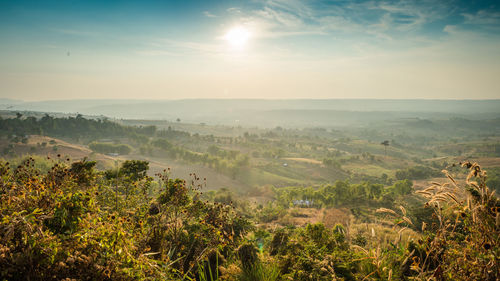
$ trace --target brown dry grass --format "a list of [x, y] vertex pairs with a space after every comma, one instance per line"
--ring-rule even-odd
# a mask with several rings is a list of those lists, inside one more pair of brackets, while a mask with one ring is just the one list
[[[31, 135], [28, 139], [27, 144], [19, 143], [13, 144], [13, 151], [16, 156], [31, 155], [37, 155], [54, 159], [56, 159], [59, 155], [65, 158], [69, 158], [73, 161], [82, 159], [86, 157], [90, 159], [98, 161], [100, 169], [105, 169], [112, 168], [113, 164], [112, 163], [116, 160], [124, 160], [119, 158], [113, 157], [98, 153], [94, 153], [88, 147], [81, 145], [69, 143], [60, 139], [48, 137], [47, 136]], [[0, 149], [10, 144], [6, 141], [2, 141], [0, 144]], [[45, 143], [47, 143], [46, 147], [39, 147], [38, 144]], [[52, 140], [56, 142], [54, 145], [49, 143]], [[57, 151], [52, 150], [55, 145], [57, 147]], [[35, 146], [35, 150], [30, 150]]]
[[337, 224], [339, 223], [347, 227], [350, 223], [351, 219], [350, 211], [346, 208], [341, 208], [337, 209], [333, 208], [331, 209], [325, 209], [323, 212], [323, 216], [322, 220], [323, 224], [327, 227], [332, 227]]
[[330, 228], [339, 223], [347, 227], [348, 227], [351, 221], [351, 217], [350, 212], [347, 208], [342, 208], [338, 209], [334, 208], [325, 209], [325, 208], [320, 209], [310, 208], [292, 208], [288, 210], [288, 214], [278, 221], [279, 224], [284, 225], [293, 225], [298, 227], [307, 225], [308, 224], [323, 223], [326, 227]]
[[481, 166], [485, 168], [494, 167], [500, 167], [500, 157], [481, 157], [477, 158], [473, 158], [468, 161], [473, 162], [481, 163]]
[[[285, 224], [297, 226], [304, 226], [308, 224], [312, 224], [321, 222], [322, 216], [322, 210], [313, 208], [292, 208], [288, 210], [288, 214], [284, 217], [282, 222]], [[290, 215], [294, 212], [294, 216]]]
[[301, 162], [313, 164], [322, 165], [322, 162], [318, 160], [314, 159], [306, 158], [284, 158], [282, 159], [287, 160]]

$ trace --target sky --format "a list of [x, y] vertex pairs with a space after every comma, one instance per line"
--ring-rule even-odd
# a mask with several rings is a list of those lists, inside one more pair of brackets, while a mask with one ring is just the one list
[[314, 1], [277, 0], [231, 1], [158, 1], [91, 1], [0, 0], [0, 98], [17, 99], [30, 101], [64, 99], [180, 99], [203, 98], [255, 98], [278, 99], [312, 98], [435, 99], [500, 99], [500, 5], [498, 1]]

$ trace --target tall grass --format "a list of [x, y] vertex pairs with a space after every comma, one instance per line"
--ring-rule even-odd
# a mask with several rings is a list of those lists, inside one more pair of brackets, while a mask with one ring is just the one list
[[275, 265], [273, 263], [265, 264], [259, 261], [255, 263], [252, 267], [244, 269], [238, 277], [238, 281], [274, 281], [279, 279], [280, 273], [279, 268]]

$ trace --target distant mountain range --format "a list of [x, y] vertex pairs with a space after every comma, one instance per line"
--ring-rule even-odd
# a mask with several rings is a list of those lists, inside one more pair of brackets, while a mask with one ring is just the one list
[[28, 102], [9, 99], [0, 99], [0, 109], [14, 111], [29, 111], [63, 113], [91, 115], [103, 115], [111, 118], [173, 120], [180, 119], [184, 122], [198, 123], [269, 127], [280, 126], [291, 127], [314, 126], [348, 126], [375, 121], [405, 118], [449, 118], [456, 117], [474, 119], [491, 119], [500, 118], [500, 100], [425, 100], [363, 99], [327, 99], [323, 100], [305, 99], [268, 100], [260, 99], [201, 99], [167, 100], [63, 100]]

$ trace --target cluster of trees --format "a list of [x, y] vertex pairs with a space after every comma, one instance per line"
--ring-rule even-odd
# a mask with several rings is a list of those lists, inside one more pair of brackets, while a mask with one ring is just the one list
[[392, 186], [385, 186], [382, 184], [378, 184], [365, 181], [357, 184], [351, 184], [348, 180], [342, 181], [338, 180], [332, 185], [327, 185], [317, 189], [310, 187], [305, 188], [301, 187], [293, 187], [273, 188], [278, 200], [282, 206], [290, 206], [294, 200], [314, 200], [315, 207], [335, 207], [354, 204], [359, 205], [367, 204], [378, 205], [383, 205], [387, 207], [392, 207], [395, 200], [401, 196], [410, 194], [413, 190], [411, 181], [407, 180], [396, 181]]
[[45, 135], [55, 137], [86, 138], [97, 138], [139, 135], [153, 136], [157, 130], [155, 126], [134, 127], [124, 126], [117, 123], [104, 119], [86, 119], [81, 114], [75, 117], [59, 118], [55, 118], [47, 114], [39, 119], [31, 116], [23, 118], [22, 114], [18, 114], [16, 118], [4, 119], [0, 118], [0, 134], [5, 135], [16, 135], [21, 136], [33, 134], [40, 135]]
[[172, 139], [183, 139], [188, 138], [192, 135], [190, 133], [183, 131], [176, 130], [169, 126], [166, 130], [159, 130], [156, 132], [156, 136], [158, 137]]
[[326, 167], [337, 169], [341, 169], [341, 162], [338, 160], [334, 158], [324, 158], [322, 162]]
[[432, 168], [427, 166], [417, 165], [419, 166], [414, 166], [401, 170], [396, 171], [395, 175], [396, 179], [401, 180], [408, 179], [412, 180], [416, 180], [425, 179], [433, 177], [438, 177], [442, 175], [440, 171], [437, 169]]
[[219, 157], [224, 158], [231, 159], [235, 159], [240, 153], [239, 151], [233, 150], [225, 150], [215, 145], [212, 145], [208, 147], [207, 151], [210, 155]]

